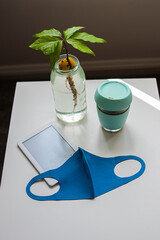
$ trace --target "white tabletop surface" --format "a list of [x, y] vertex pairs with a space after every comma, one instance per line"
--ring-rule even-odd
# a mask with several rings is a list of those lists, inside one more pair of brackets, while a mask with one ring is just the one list
[[[109, 133], [103, 130], [99, 123], [94, 100], [94, 93], [97, 86], [105, 80], [91, 80], [87, 81], [87, 102], [88, 106], [86, 118], [76, 124], [65, 124], [57, 120], [55, 115], [53, 99], [50, 82], [21, 82], [17, 83], [10, 125], [0, 192], [0, 238], [3, 240], [26, 240], [30, 239], [41, 240], [43, 239], [70, 240], [90, 239], [95, 240], [136, 240], [149, 239], [160, 240], [159, 224], [160, 220], [160, 152], [159, 147], [160, 125], [160, 104], [158, 98], [158, 93], [155, 79], [131, 79], [126, 82], [152, 96], [141, 94], [144, 101], [134, 96], [130, 112], [126, 123], [123, 129], [117, 133]], [[51, 121], [55, 121], [65, 136], [67, 136], [75, 144], [94, 154], [104, 157], [109, 157], [119, 155], [137, 155], [146, 161], [146, 170], [141, 177], [125, 185], [92, 200], [60, 201], [50, 201], [43, 202], [32, 200], [26, 195], [25, 188], [30, 179], [37, 174], [37, 172], [23, 154], [17, 147], [17, 142], [22, 138], [42, 127]], [[36, 184], [33, 190], [39, 194], [51, 194], [54, 190], [49, 188], [47, 184], [44, 182]], [[132, 161], [121, 170], [129, 172], [131, 167], [137, 168]], [[135, 95], [142, 92], [136, 93], [134, 88]]]

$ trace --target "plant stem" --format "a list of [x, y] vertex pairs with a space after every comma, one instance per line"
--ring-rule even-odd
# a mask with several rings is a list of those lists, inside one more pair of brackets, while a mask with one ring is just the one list
[[66, 51], [67, 59], [67, 60], [69, 64], [70, 70], [72, 68], [68, 55], [68, 50], [67, 49], [65, 40], [63, 40], [64, 46]]

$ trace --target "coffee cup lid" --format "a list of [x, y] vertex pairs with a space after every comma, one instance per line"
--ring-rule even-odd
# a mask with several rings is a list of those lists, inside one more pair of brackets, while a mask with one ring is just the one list
[[120, 111], [130, 106], [130, 105], [132, 101], [132, 93], [129, 87], [125, 84], [121, 82], [113, 80], [114, 81], [108, 81], [103, 83], [96, 89], [95, 96], [95, 100], [98, 106], [105, 110], [112, 111]]

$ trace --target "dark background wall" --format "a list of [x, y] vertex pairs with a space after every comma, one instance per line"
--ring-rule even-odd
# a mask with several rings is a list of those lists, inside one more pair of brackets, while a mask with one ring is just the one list
[[0, 79], [10, 78], [14, 78], [27, 80], [45, 78], [49, 78], [49, 58], [41, 53], [28, 48], [33, 41], [32, 35], [46, 29], [55, 28], [62, 31], [69, 27], [76, 26], [85, 26], [88, 33], [91, 33], [107, 40], [108, 44], [88, 44], [96, 54], [96, 57], [81, 53], [69, 47], [70, 52], [78, 57], [87, 74], [88, 77], [94, 77], [135, 76], [155, 76], [160, 74], [160, 6], [160, 0], [123, 0], [119, 1], [109, 0], [63, 0], [59, 1], [53, 0], [16, 0], [12, 1], [8, 0], [1, 0], [0, 5], [0, 27], [1, 31], [0, 38], [0, 43], [1, 49], [0, 56]]

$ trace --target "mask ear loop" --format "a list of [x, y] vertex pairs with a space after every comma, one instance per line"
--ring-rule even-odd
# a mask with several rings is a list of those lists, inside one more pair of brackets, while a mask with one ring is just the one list
[[28, 183], [26, 188], [26, 192], [30, 198], [31, 197], [33, 199], [42, 201], [47, 200], [53, 200], [53, 196], [57, 194], [57, 192], [54, 194], [47, 196], [41, 196], [33, 194], [30, 189], [33, 184], [39, 180], [44, 178], [48, 178], [52, 177], [53, 179], [53, 170], [48, 170], [50, 171], [47, 171], [36, 176], [31, 179], [29, 183]]
[[[145, 163], [142, 159], [137, 156], [133, 155], [129, 155], [125, 156], [121, 156], [115, 157], [115, 168], [117, 164], [124, 161], [129, 160], [134, 160], [138, 161], [141, 165], [141, 167], [139, 171], [133, 175], [128, 177], [119, 177], [120, 178], [126, 180], [127, 180], [127, 182], [131, 181], [139, 177], [144, 173], [145, 169]], [[116, 176], [118, 177], [117, 175]]]

